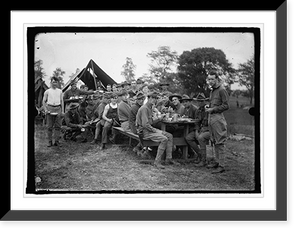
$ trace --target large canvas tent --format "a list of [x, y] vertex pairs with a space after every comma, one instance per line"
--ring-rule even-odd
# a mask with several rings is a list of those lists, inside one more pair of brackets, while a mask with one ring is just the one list
[[36, 77], [35, 80], [35, 103], [38, 108], [40, 108], [42, 105], [42, 101], [44, 93], [48, 88], [48, 86], [46, 85], [44, 80], [40, 77]]
[[77, 74], [73, 75], [75, 76], [69, 80], [63, 88], [63, 92], [65, 92], [68, 88], [74, 79], [75, 80], [80, 80], [84, 82], [88, 87], [89, 90], [96, 90], [99, 85], [104, 89], [105, 89], [108, 84], [114, 85], [112, 84], [118, 84], [108, 75], [91, 59], [85, 68]]

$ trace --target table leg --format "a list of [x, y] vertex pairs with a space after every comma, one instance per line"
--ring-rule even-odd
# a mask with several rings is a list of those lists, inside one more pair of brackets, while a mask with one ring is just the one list
[[[183, 147], [183, 153], [182, 151], [183, 155], [183, 159], [186, 160], [187, 160], [188, 152], [188, 145], [184, 146]], [[187, 124], [185, 125], [184, 126], [184, 138], [188, 135], [189, 131], [189, 125]]]

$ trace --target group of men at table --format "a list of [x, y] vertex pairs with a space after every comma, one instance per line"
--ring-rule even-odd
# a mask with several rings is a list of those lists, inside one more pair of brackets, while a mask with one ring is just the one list
[[[216, 72], [212, 72], [207, 77], [207, 83], [211, 89], [210, 98], [200, 95], [196, 98], [192, 98], [186, 95], [173, 94], [167, 90], [169, 84], [161, 84], [162, 91], [153, 90], [149, 90], [148, 85], [139, 80], [134, 85], [126, 83], [120, 88], [108, 85], [105, 92], [84, 90], [85, 86], [78, 89], [76, 81], [71, 84], [71, 88], [64, 93], [57, 86], [58, 80], [54, 77], [51, 78], [51, 87], [45, 92], [43, 100], [43, 105], [46, 112], [48, 139], [48, 147], [55, 146], [59, 146], [60, 130], [62, 122], [71, 129], [72, 134], [71, 140], [77, 141], [77, 136], [81, 134], [82, 142], [86, 142], [88, 129], [94, 129], [94, 138], [91, 144], [97, 144], [101, 132], [101, 145], [100, 150], [104, 150], [108, 142], [115, 143], [116, 132], [112, 126], [120, 126], [126, 131], [130, 131], [140, 136], [140, 139], [149, 140], [159, 143], [154, 163], [157, 168], [164, 169], [165, 165], [174, 164], [178, 164], [172, 157], [174, 149], [173, 142], [173, 136], [182, 134], [182, 130], [178, 124], [167, 126], [166, 131], [160, 130], [160, 125], [162, 120], [176, 117], [183, 117], [200, 120], [194, 126], [190, 128], [189, 132], [185, 139], [190, 149], [197, 156], [195, 162], [196, 166], [201, 167], [214, 168], [213, 173], [221, 173], [225, 171], [225, 163], [224, 144], [227, 138], [227, 125], [224, 117], [223, 112], [229, 108], [228, 101], [228, 95], [221, 83], [221, 80]], [[206, 155], [206, 146], [209, 140], [214, 144], [215, 152], [215, 158], [208, 164]], [[142, 140], [134, 149], [135, 152], [142, 148]], [[163, 163], [163, 158], [164, 152], [166, 157]], [[195, 100], [197, 105], [192, 104]], [[53, 144], [52, 134], [54, 138]]]

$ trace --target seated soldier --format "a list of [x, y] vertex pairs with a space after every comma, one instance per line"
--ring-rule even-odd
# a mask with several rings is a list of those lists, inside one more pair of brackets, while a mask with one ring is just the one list
[[95, 100], [93, 95], [89, 95], [91, 96], [88, 96], [87, 100], [87, 104], [85, 109], [86, 113], [87, 121], [90, 121], [95, 119], [96, 118], [95, 115], [95, 111], [97, 107], [95, 103]]
[[[189, 128], [189, 132], [185, 139], [189, 147], [189, 155], [191, 155], [193, 154], [191, 148], [196, 153], [198, 158], [201, 158], [200, 154], [201, 156], [200, 150], [198, 147], [198, 142], [195, 135], [195, 130], [197, 129], [198, 131], [199, 127], [198, 124], [195, 126], [190, 126]], [[183, 117], [191, 118], [192, 119], [196, 119], [197, 117], [197, 115], [198, 107], [192, 104], [192, 100], [194, 100], [188, 96], [189, 95], [184, 94], [181, 100], [181, 102], [185, 108], [184, 109]]]
[[[199, 124], [197, 125], [196, 126], [195, 131], [191, 132], [186, 136], [186, 140], [189, 145], [197, 154], [196, 166], [203, 167], [207, 165], [206, 158], [207, 158], [206, 147], [210, 138], [210, 134], [208, 126], [208, 115], [205, 111], [205, 105], [208, 103], [203, 99], [198, 99], [196, 100], [200, 102], [199, 105], [198, 109], [196, 112], [196, 116], [195, 118], [200, 120]], [[198, 143], [200, 147], [200, 149], [199, 150]]]
[[162, 157], [165, 151], [166, 155], [166, 162], [172, 164], [178, 164], [177, 162], [173, 161], [172, 157], [173, 145], [173, 135], [167, 132], [157, 129], [152, 126], [153, 121], [152, 116], [153, 113], [152, 108], [156, 103], [158, 98], [158, 92], [153, 92], [148, 94], [148, 100], [146, 104], [139, 108], [136, 118], [136, 122], [137, 130], [139, 135], [141, 134], [144, 140], [148, 139], [160, 143], [157, 152], [156, 157], [154, 162], [154, 166], [163, 169], [164, 167], [161, 162], [162, 162]]
[[[136, 116], [139, 109], [143, 104], [145, 97], [142, 92], [138, 92], [136, 96], [135, 97], [136, 101], [134, 105], [133, 104], [130, 110], [129, 117], [129, 127], [131, 131], [135, 134], [137, 134], [136, 123]], [[133, 150], [134, 152], [138, 152], [142, 147], [142, 145], [140, 141], [137, 146], [135, 146]]]
[[102, 117], [105, 121], [103, 126], [102, 135], [102, 144], [100, 149], [102, 150], [105, 149], [106, 145], [108, 141], [108, 136], [110, 129], [112, 132], [112, 136], [110, 139], [110, 140], [113, 144], [115, 141], [116, 134], [114, 129], [112, 129], [112, 126], [117, 126], [119, 121], [118, 118], [117, 110], [118, 108], [117, 99], [118, 97], [116, 93], [112, 93], [111, 96], [110, 103], [105, 106]]
[[130, 106], [128, 102], [128, 96], [129, 96], [127, 91], [126, 90], [122, 90], [122, 91], [118, 93], [118, 95], [121, 101], [120, 102], [118, 105], [118, 117], [121, 124], [121, 127], [126, 131], [130, 131], [129, 124], [129, 116], [131, 107]]
[[173, 103], [174, 107], [175, 108], [172, 108], [174, 112], [175, 113], [179, 115], [180, 116], [182, 116], [184, 113], [184, 107], [180, 102], [182, 98], [182, 96], [178, 94], [173, 94], [169, 96], [169, 100]]
[[76, 137], [81, 134], [82, 134], [83, 139], [82, 140], [83, 143], [87, 141], [86, 132], [87, 132], [85, 128], [86, 127], [83, 123], [82, 119], [81, 119], [77, 109], [79, 105], [78, 103], [71, 103], [69, 106], [69, 110], [66, 112], [64, 117], [66, 125], [71, 128], [72, 136], [71, 135], [71, 140], [76, 141]]
[[106, 105], [108, 104], [111, 97], [111, 92], [106, 92], [105, 94], [104, 92], [103, 98], [101, 102], [98, 106], [96, 110], [95, 111], [95, 115], [99, 116], [97, 117], [96, 128], [94, 138], [91, 144], [94, 144], [98, 142], [98, 138], [102, 128], [103, 128], [105, 121], [102, 117], [103, 115], [104, 110]]

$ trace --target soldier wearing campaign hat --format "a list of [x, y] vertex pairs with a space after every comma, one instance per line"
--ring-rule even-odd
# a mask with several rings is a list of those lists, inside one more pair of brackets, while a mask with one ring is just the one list
[[83, 122], [83, 121], [78, 112], [77, 109], [79, 107], [79, 103], [72, 103], [69, 105], [69, 109], [66, 113], [64, 117], [66, 125], [70, 128], [71, 128], [72, 135], [71, 140], [72, 140], [76, 141], [76, 137], [81, 134], [82, 134], [83, 137], [82, 142], [87, 142], [86, 133], [87, 132], [85, 128], [86, 127]]

